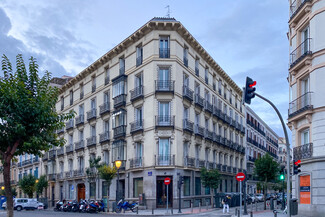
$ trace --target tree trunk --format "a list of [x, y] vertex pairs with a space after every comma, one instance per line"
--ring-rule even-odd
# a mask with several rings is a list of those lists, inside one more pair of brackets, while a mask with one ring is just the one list
[[214, 196], [216, 191], [214, 190], [216, 189], [212, 189], [211, 200], [211, 206], [212, 210], [214, 207], [214, 203], [213, 196]]
[[[5, 192], [7, 199], [7, 217], [13, 217], [13, 199], [12, 192], [10, 184], [10, 160], [5, 160], [7, 161], [5, 162], [4, 163], [4, 169], [3, 173], [4, 181]], [[7, 162], [9, 161], [9, 163]]]
[[267, 185], [266, 187], [267, 183], [267, 179], [266, 178], [264, 185], [263, 186], [263, 190], [264, 204], [264, 210], [266, 210], [266, 193]]

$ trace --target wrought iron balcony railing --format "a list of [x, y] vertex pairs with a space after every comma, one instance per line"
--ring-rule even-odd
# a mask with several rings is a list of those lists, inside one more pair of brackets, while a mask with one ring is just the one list
[[168, 48], [159, 48], [159, 57], [162, 58], [170, 58], [170, 49]]
[[72, 171], [65, 172], [65, 177], [68, 178], [72, 178], [73, 176], [73, 171], [74, 173], [73, 169]]
[[191, 133], [193, 133], [194, 123], [187, 119], [183, 119], [183, 130], [185, 130]]
[[199, 95], [200, 94], [195, 94], [195, 105], [196, 105], [202, 108], [204, 107], [204, 98]]
[[194, 94], [193, 90], [192, 90], [188, 87], [187, 86], [183, 86], [183, 98], [188, 100], [192, 102], [193, 100], [193, 92]]
[[97, 136], [92, 136], [88, 138], [87, 139], [87, 145], [88, 147], [96, 145], [97, 142], [95, 141], [97, 140], [96, 137]]
[[313, 54], [312, 53], [312, 51], [310, 49], [311, 42], [311, 38], [308, 38], [304, 40], [295, 50], [291, 52], [290, 57], [290, 68], [294, 66], [304, 58], [305, 56]]
[[97, 113], [97, 109], [93, 108], [91, 110], [87, 112], [87, 120], [89, 121], [93, 119], [96, 119]]
[[143, 167], [143, 157], [135, 157], [137, 158], [130, 159], [130, 168], [139, 168]]
[[57, 151], [57, 155], [60, 156], [60, 155], [64, 155], [64, 147], [60, 147]]
[[291, 3], [290, 8], [290, 19], [292, 19], [300, 10], [307, 2], [311, 2], [311, 0], [295, 0]]
[[313, 104], [312, 106], [311, 101], [312, 92], [308, 92], [306, 93], [294, 100], [295, 101], [290, 102], [289, 106], [288, 115], [290, 119], [292, 117], [307, 110], [309, 110], [313, 108]]
[[84, 141], [85, 140], [81, 140], [81, 141], [75, 143], [75, 148], [76, 152], [78, 150], [84, 149], [85, 148]]
[[84, 124], [84, 115], [82, 114], [80, 115], [75, 118], [75, 120], [76, 126]]
[[294, 161], [308, 159], [313, 157], [313, 143], [310, 143], [302, 145], [293, 148], [293, 155]]
[[54, 159], [56, 156], [56, 150], [50, 150], [49, 153], [49, 157], [50, 159]]
[[143, 120], [141, 119], [142, 120], [137, 120], [131, 123], [130, 122], [131, 128], [130, 132], [133, 133], [140, 132], [138, 131], [143, 131]]
[[120, 125], [122, 126], [115, 127], [113, 130], [114, 134], [114, 139], [121, 137], [125, 137], [126, 133], [126, 127], [128, 126], [124, 125]]
[[115, 109], [119, 107], [127, 105], [126, 104], [126, 99], [127, 95], [126, 94], [123, 94], [119, 95], [113, 98], [114, 102], [114, 107]]
[[80, 169], [78, 170], [74, 170], [74, 175], [73, 173], [74, 177], [80, 177], [85, 176], [85, 172], [84, 169]]
[[110, 132], [105, 132], [99, 135], [99, 139], [100, 137], [99, 142], [101, 143], [106, 142], [110, 140], [109, 133]]
[[207, 129], [205, 129], [205, 139], [212, 141], [213, 141], [213, 132], [212, 132]]
[[74, 149], [72, 148], [74, 148], [73, 145], [74, 144], [69, 144], [71, 145], [66, 146], [66, 152], [67, 154], [73, 152]]
[[172, 92], [173, 94], [174, 90], [175, 81], [171, 80], [156, 80], [155, 83], [155, 89], [156, 87], [155, 91], [158, 92]]
[[205, 110], [206, 112], [213, 113], [213, 106], [209, 101], [205, 100]]
[[174, 127], [175, 121], [175, 116], [167, 115], [159, 115], [157, 116], [156, 117], [156, 127]]
[[204, 137], [204, 128], [198, 125], [195, 125], [194, 131], [195, 135], [197, 135], [203, 137]]
[[187, 167], [195, 167], [195, 158], [186, 156], [185, 158], [184, 156], [184, 166]]
[[69, 121], [65, 123], [66, 125], [66, 130], [73, 129], [74, 125], [74, 121], [75, 120], [71, 119]]
[[103, 104], [99, 106], [100, 111], [100, 115], [103, 115], [110, 112], [110, 103], [108, 102], [107, 102], [103, 103]]
[[155, 165], [158, 166], [171, 166], [175, 165], [175, 155], [155, 155]]
[[143, 88], [142, 84], [141, 86], [136, 87], [132, 90], [130, 91], [130, 95], [131, 95], [130, 99], [132, 102], [136, 100], [144, 97]]

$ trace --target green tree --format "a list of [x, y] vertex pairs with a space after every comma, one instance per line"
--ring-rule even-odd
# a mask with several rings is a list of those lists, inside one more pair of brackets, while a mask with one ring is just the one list
[[58, 138], [56, 131], [64, 126], [64, 121], [68, 120], [74, 116], [73, 112], [66, 114], [57, 114], [55, 107], [58, 98], [59, 90], [55, 87], [50, 86], [51, 74], [46, 71], [41, 79], [38, 74], [38, 66], [36, 60], [31, 56], [27, 70], [22, 55], [17, 55], [16, 60], [16, 69], [13, 73], [12, 65], [7, 57], [3, 55], [1, 64], [2, 66], [3, 76], [0, 80], [0, 158], [3, 166], [4, 182], [7, 200], [7, 217], [13, 217], [13, 206], [12, 193], [10, 183], [10, 169], [11, 162], [14, 157], [25, 153], [37, 155], [42, 155], [42, 151], [47, 151], [53, 146], [63, 146], [65, 142], [63, 138]]
[[48, 182], [46, 176], [47, 175], [42, 175], [38, 180], [38, 182], [36, 184], [36, 193], [41, 195], [44, 192], [42, 191], [48, 187]]
[[18, 184], [19, 186], [25, 194], [27, 194], [29, 198], [32, 198], [33, 196], [33, 194], [36, 190], [36, 177], [31, 174], [28, 174], [21, 179]]
[[[16, 188], [13, 187], [11, 188], [12, 194], [15, 198], [17, 195], [17, 193]], [[5, 195], [6, 193], [4, 192], [6, 191], [1, 189], [0, 194], [1, 195]]]
[[208, 187], [213, 190], [213, 194], [211, 194], [211, 204], [213, 208], [213, 195], [217, 194], [216, 193], [216, 188], [217, 190], [220, 183], [220, 175], [218, 170], [216, 169], [207, 170], [204, 166], [202, 169], [201, 167], [201, 178], [203, 186]]
[[269, 154], [265, 154], [265, 155], [255, 161], [255, 165], [254, 172], [255, 174], [261, 182], [262, 183], [264, 198], [264, 210], [266, 210], [266, 199], [265, 201], [267, 190], [267, 183], [271, 181], [275, 181], [277, 177], [279, 169], [279, 164], [275, 161], [273, 159]]
[[86, 170], [87, 178], [88, 178], [88, 182], [91, 183], [96, 182], [97, 185], [98, 183], [97, 184], [98, 178], [98, 167], [99, 169], [101, 165], [100, 163], [101, 159], [100, 155], [99, 157], [91, 158], [89, 160], [89, 166]]
[[116, 176], [117, 172], [117, 168], [116, 167], [112, 167], [108, 165], [101, 165], [98, 169], [99, 174], [100, 178], [106, 181], [107, 183], [107, 212], [109, 212], [109, 190], [111, 183], [112, 179]]

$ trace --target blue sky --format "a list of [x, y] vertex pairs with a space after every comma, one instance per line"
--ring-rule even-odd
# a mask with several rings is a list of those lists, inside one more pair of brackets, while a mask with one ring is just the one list
[[[212, 0], [193, 1], [167, 0], [156, 1], [150, 0], [60, 0], [44, 1], [40, 0], [26, 1], [0, 0], [0, 55], [5, 54], [13, 61], [17, 53], [22, 53], [26, 59], [32, 56], [37, 58], [42, 71], [49, 70], [54, 76], [75, 75], [127, 37], [152, 18], [166, 16], [167, 12], [166, 6], [170, 5], [171, 16], [180, 21], [216, 61], [231, 77], [240, 87], [244, 86], [246, 75], [257, 81], [257, 92], [272, 100], [280, 110], [284, 118], [287, 119], [288, 99], [288, 40], [286, 34], [288, 30], [288, 1], [280, 0], [234, 0], [230, 1]], [[254, 110], [280, 137], [284, 135], [276, 114], [269, 105], [258, 99], [254, 99], [251, 106]]]

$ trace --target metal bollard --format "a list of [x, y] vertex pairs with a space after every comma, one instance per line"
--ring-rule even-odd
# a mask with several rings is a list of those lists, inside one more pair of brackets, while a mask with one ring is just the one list
[[240, 209], [238, 209], [238, 217], [240, 217]]
[[192, 201], [190, 201], [191, 211], [192, 214], [193, 212], [193, 205]]
[[272, 212], [274, 213], [274, 217], [277, 217], [277, 212]]
[[138, 208], [137, 206], [136, 214], [138, 214]]
[[253, 217], [253, 212], [251, 210], [250, 214], [250, 217]]
[[201, 202], [199, 202], [199, 213], [201, 213]]
[[173, 208], [171, 208], [171, 214], [173, 214]]
[[154, 215], [154, 208], [152, 208], [152, 215]]

